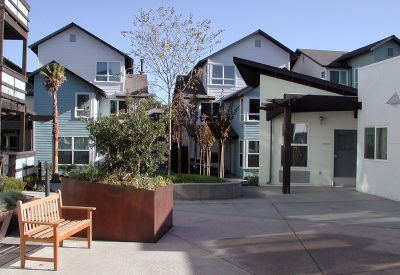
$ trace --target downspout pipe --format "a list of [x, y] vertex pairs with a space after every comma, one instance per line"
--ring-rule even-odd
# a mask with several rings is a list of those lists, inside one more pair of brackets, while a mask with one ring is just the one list
[[269, 155], [269, 160], [270, 158], [269, 167], [269, 182], [268, 180], [267, 184], [271, 184], [272, 178], [272, 172], [271, 174], [272, 170], [272, 121], [273, 121], [271, 118], [270, 123], [270, 138]]

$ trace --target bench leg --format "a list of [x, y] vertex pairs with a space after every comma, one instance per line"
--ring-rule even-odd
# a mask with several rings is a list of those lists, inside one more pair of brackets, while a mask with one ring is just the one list
[[20, 238], [20, 254], [21, 268], [25, 268], [25, 264], [26, 260], [25, 258], [26, 254], [26, 243], [24, 239], [22, 238]]
[[63, 241], [60, 241], [59, 244], [60, 247], [63, 247]]
[[54, 263], [54, 270], [57, 271], [58, 269], [58, 247], [59, 243], [58, 232], [58, 228], [56, 227], [53, 228], [54, 240], [53, 245], [54, 255], [54, 259], [53, 257]]
[[88, 246], [89, 250], [92, 246], [92, 226], [89, 226], [87, 229]]

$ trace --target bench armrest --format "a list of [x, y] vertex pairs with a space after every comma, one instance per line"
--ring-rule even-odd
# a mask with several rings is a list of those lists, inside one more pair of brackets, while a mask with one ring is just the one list
[[32, 221], [22, 221], [22, 223], [29, 224], [43, 225], [56, 226], [57, 226], [63, 222], [61, 221], [48, 222]]
[[62, 206], [61, 209], [65, 209], [78, 210], [92, 210], [90, 211], [96, 210], [96, 207], [89, 207], [73, 206]]

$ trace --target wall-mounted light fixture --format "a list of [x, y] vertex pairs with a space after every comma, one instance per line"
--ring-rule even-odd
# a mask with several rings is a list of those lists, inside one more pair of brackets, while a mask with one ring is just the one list
[[320, 125], [324, 124], [323, 123], [324, 117], [322, 116], [319, 117]]

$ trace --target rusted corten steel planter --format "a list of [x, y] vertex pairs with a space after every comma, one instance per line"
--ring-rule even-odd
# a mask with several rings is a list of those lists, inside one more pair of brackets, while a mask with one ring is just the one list
[[[96, 207], [96, 211], [93, 211], [93, 239], [98, 240], [121, 241], [142, 242], [155, 243], [173, 226], [173, 184], [163, 187], [154, 191], [137, 189], [130, 187], [125, 187], [85, 181], [67, 178], [62, 178], [61, 183], [61, 189], [63, 200], [63, 205], [90, 206]], [[64, 216], [75, 219], [85, 218], [84, 216], [80, 217], [76, 213], [68, 212], [63, 212]]]

